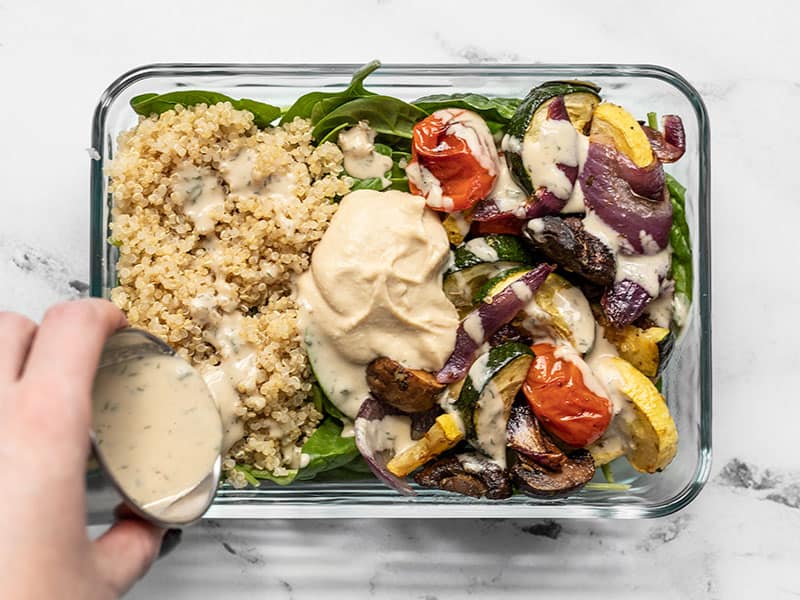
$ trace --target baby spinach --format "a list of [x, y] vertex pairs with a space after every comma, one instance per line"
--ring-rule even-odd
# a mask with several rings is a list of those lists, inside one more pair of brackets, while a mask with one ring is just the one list
[[481, 115], [490, 127], [493, 133], [504, 126], [514, 115], [521, 100], [517, 98], [492, 98], [472, 93], [458, 93], [454, 94], [439, 94], [422, 97], [412, 103], [430, 114], [438, 110], [448, 108], [459, 108], [469, 110]]
[[353, 461], [359, 454], [354, 437], [341, 437], [342, 425], [331, 418], [326, 418], [303, 446], [302, 452], [309, 457], [308, 463], [297, 472], [297, 480], [307, 480], [315, 478], [320, 473], [341, 467]]
[[340, 467], [319, 473], [314, 480], [318, 482], [335, 482], [361, 480], [373, 478], [374, 476], [362, 456], [358, 456], [350, 462]]
[[248, 99], [241, 99], [237, 100], [217, 92], [198, 90], [182, 90], [163, 94], [150, 93], [139, 95], [131, 99], [130, 105], [137, 114], [148, 116], [155, 114], [159, 115], [179, 105], [186, 107], [202, 104], [212, 105], [222, 102], [230, 102], [235, 109], [250, 111], [254, 117], [254, 124], [260, 128], [267, 128], [281, 113], [280, 108], [272, 105]]
[[[241, 472], [250, 484], [258, 488], [260, 480], [268, 480], [279, 485], [287, 485], [296, 480], [300, 481], [314, 479], [321, 473], [341, 468], [351, 463], [360, 455], [355, 443], [354, 437], [341, 437], [342, 425], [338, 423], [331, 417], [327, 417], [318, 428], [308, 439], [302, 447], [302, 453], [309, 457], [308, 463], [302, 468], [288, 470], [287, 475], [277, 476], [270, 471], [257, 469], [249, 465], [236, 465], [235, 469]], [[350, 470], [362, 477], [364, 472], [352, 466]]]
[[259, 486], [261, 480], [268, 480], [279, 485], [287, 485], [293, 482], [297, 478], [298, 470], [294, 469], [288, 470], [288, 474], [283, 476], [275, 476], [272, 472], [265, 470], [260, 470], [248, 465], [239, 464], [234, 467], [237, 471], [242, 472], [246, 480], [255, 487]]
[[373, 95], [366, 97], [357, 98], [339, 106], [329, 113], [316, 124], [312, 132], [312, 137], [316, 140], [325, 139], [330, 132], [345, 125], [354, 125], [363, 120], [368, 122], [370, 127], [379, 134], [394, 138], [411, 139], [414, 125], [427, 116], [427, 112], [421, 109], [396, 98], [388, 96]]
[[298, 98], [295, 102], [284, 114], [281, 119], [281, 124], [290, 122], [296, 117], [311, 119], [312, 123], [318, 122], [322, 117], [342, 104], [356, 98], [373, 95], [375, 94], [363, 88], [363, 82], [368, 75], [381, 66], [379, 61], [373, 60], [356, 71], [352, 77], [350, 84], [345, 90], [338, 92], [326, 92], [316, 91], [310, 92]]
[[692, 289], [693, 277], [692, 254], [690, 239], [690, 234], [685, 211], [685, 195], [686, 189], [670, 175], [666, 174], [666, 182], [673, 209], [673, 221], [670, 233], [670, 242], [673, 251], [671, 275], [675, 283], [675, 293], [684, 295], [688, 301], [692, 300]]
[[382, 191], [386, 187], [383, 179], [376, 177], [369, 177], [371, 178], [359, 179], [355, 179], [349, 190], [352, 191], [363, 190], [365, 189], [369, 190]]
[[314, 405], [318, 411], [324, 415], [329, 415], [337, 419], [342, 422], [347, 418], [329, 399], [318, 384], [314, 383], [311, 390], [311, 398]]
[[390, 182], [386, 185], [385, 180], [380, 178], [374, 177], [363, 179], [355, 179], [351, 186], [350, 191], [365, 189], [380, 191], [387, 189], [393, 189], [408, 192], [409, 190], [407, 176], [404, 167], [399, 166], [402, 160], [405, 165], [411, 158], [411, 154], [406, 152], [393, 150], [390, 146], [379, 143], [374, 144], [375, 152], [392, 157], [393, 161], [392, 169], [385, 174], [385, 178]]

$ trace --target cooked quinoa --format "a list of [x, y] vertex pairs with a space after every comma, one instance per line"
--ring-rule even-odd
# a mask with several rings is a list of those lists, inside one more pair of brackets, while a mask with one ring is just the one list
[[[173, 110], [141, 120], [136, 127], [120, 135], [117, 154], [108, 168], [112, 198], [112, 242], [119, 246], [118, 285], [111, 292], [111, 300], [125, 312], [130, 323], [164, 339], [201, 370], [238, 359], [240, 348], [250, 349], [246, 365], [251, 376], [235, 382], [238, 398], [233, 409], [244, 423], [244, 437], [231, 448], [222, 465], [233, 485], [246, 486], [244, 475], [233, 467], [242, 463], [279, 475], [299, 466], [301, 446], [322, 418], [309, 400], [310, 372], [297, 322], [298, 309], [293, 290], [293, 279], [308, 268], [311, 252], [325, 231], [335, 211], [334, 197], [346, 194], [349, 186], [341, 179], [342, 155], [336, 144], [311, 145], [311, 123], [302, 119], [263, 131], [255, 127], [250, 112], [234, 110], [229, 103]], [[247, 185], [235, 182], [232, 164], [242, 173], [242, 159], [246, 161]], [[202, 193], [209, 197], [196, 208], [193, 204]]]

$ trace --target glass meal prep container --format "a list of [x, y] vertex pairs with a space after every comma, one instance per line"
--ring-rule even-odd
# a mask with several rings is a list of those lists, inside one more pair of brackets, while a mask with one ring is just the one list
[[[614, 463], [615, 481], [631, 485], [625, 492], [585, 488], [570, 497], [550, 500], [518, 495], [503, 501], [478, 499], [413, 485], [418, 495], [410, 497], [400, 495], [377, 480], [334, 483], [297, 482], [283, 487], [264, 481], [259, 489], [237, 489], [223, 485], [206, 518], [462, 517], [547, 518], [634, 518], [663, 516], [679, 510], [695, 498], [708, 478], [711, 459], [711, 352], [709, 202], [709, 125], [707, 111], [698, 93], [684, 78], [669, 69], [647, 65], [539, 65], [385, 65], [368, 77], [366, 84], [372, 91], [409, 100], [431, 94], [473, 92], [489, 96], [524, 97], [531, 88], [547, 80], [589, 80], [601, 86], [604, 99], [620, 104], [641, 120], [649, 112], [681, 115], [686, 132], [686, 153], [680, 161], [665, 168], [686, 187], [686, 212], [691, 234], [694, 266], [693, 301], [685, 326], [677, 341], [672, 360], [663, 374], [663, 391], [679, 431], [678, 455], [664, 472], [649, 476], [632, 470], [623, 458]], [[138, 117], [129, 106], [130, 99], [141, 93], [196, 89], [214, 90], [236, 98], [249, 98], [288, 107], [299, 96], [313, 90], [334, 91], [345, 88], [358, 65], [161, 64], [141, 67], [122, 75], [103, 93], [95, 112], [92, 126], [91, 199], [91, 296], [108, 298], [115, 281], [116, 248], [108, 243], [111, 199], [103, 167], [115, 155], [117, 135], [135, 125]], [[604, 481], [599, 469], [594, 481]]]

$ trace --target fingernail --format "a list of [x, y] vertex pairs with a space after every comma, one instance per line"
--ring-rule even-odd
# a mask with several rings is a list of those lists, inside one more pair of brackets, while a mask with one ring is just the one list
[[162, 558], [169, 554], [180, 543], [182, 536], [182, 529], [168, 529], [163, 536], [159, 553], [157, 558]]

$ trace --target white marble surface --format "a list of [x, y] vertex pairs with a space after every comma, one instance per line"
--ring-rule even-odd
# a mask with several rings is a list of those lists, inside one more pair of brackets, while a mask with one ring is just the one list
[[133, 598], [220, 598], [225, 597], [306, 599], [323, 597], [448, 599], [465, 597], [648, 598], [794, 598], [800, 596], [800, 460], [797, 453], [798, 399], [795, 336], [800, 335], [796, 314], [800, 301], [795, 227], [800, 211], [795, 183], [800, 142], [797, 10], [793, 3], [762, 1], [743, 10], [728, 2], [489, 3], [388, 1], [358, 2], [170, 2], [143, 0], [133, 3], [0, 0], [0, 305], [39, 318], [48, 304], [83, 293], [88, 276], [88, 146], [90, 116], [101, 92], [116, 76], [134, 66], [157, 61], [363, 62], [375, 56], [387, 62], [645, 62], [668, 65], [686, 76], [702, 92], [711, 113], [713, 182], [714, 469], [710, 483], [691, 507], [667, 519], [636, 522], [398, 521], [207, 522], [187, 532], [180, 549], [159, 563], [132, 594]]

